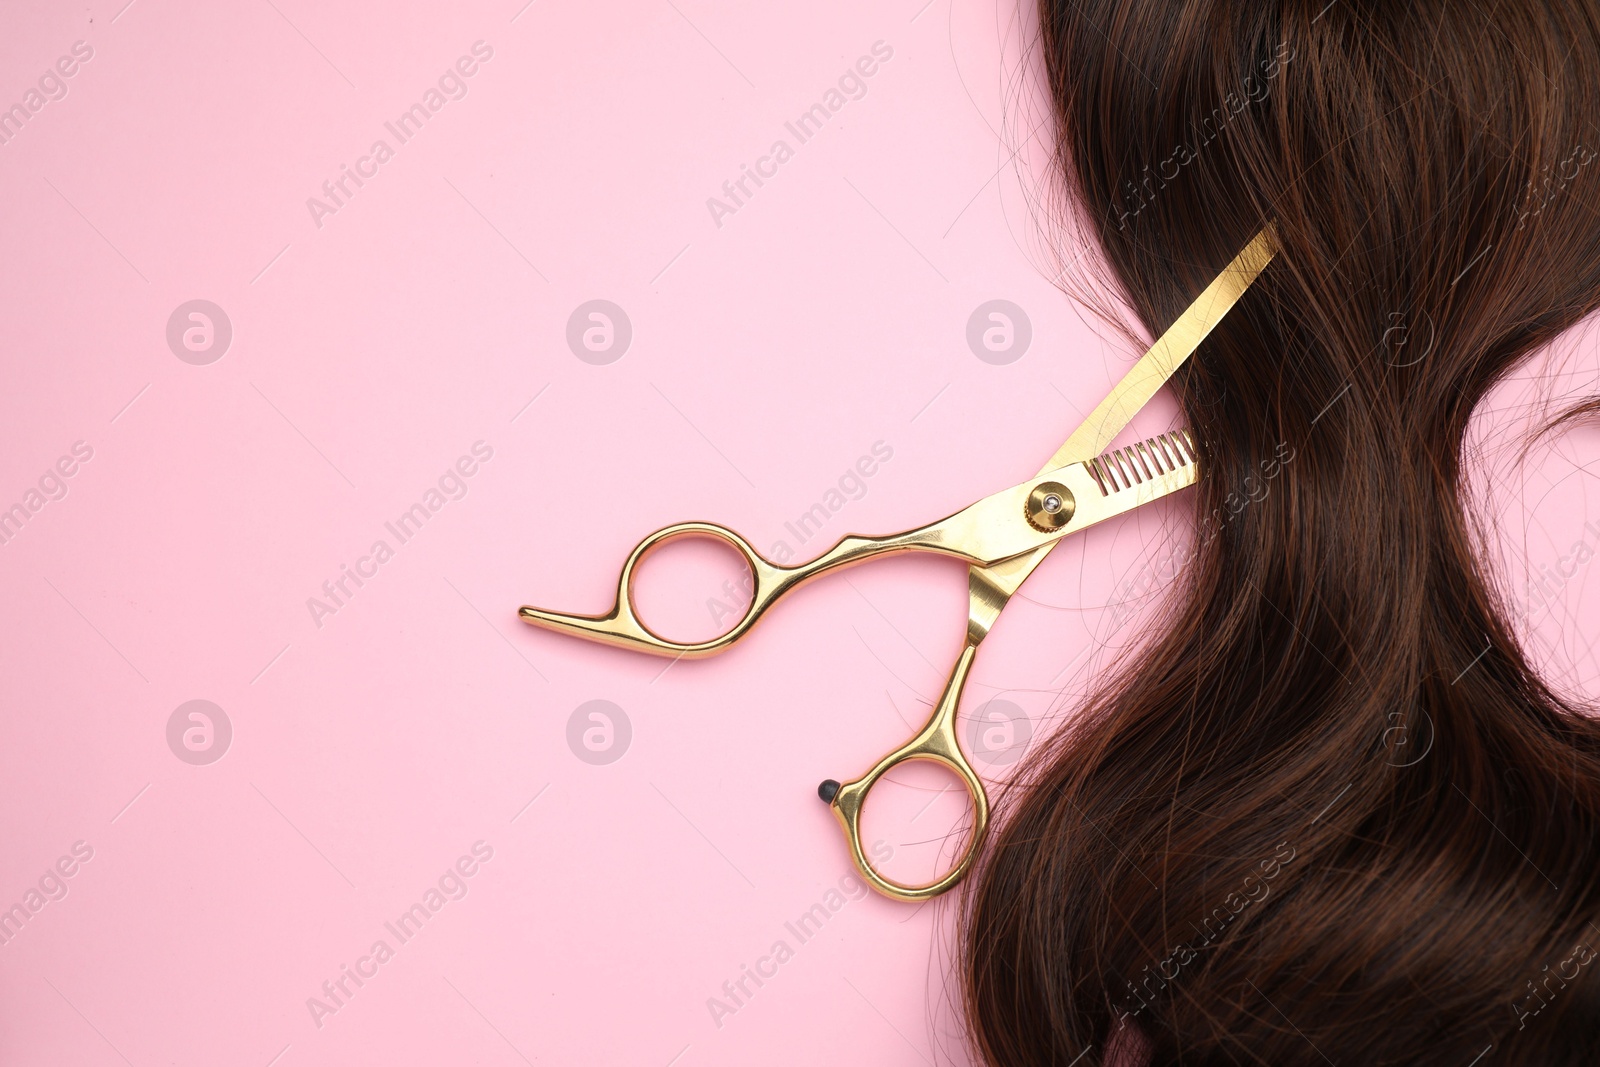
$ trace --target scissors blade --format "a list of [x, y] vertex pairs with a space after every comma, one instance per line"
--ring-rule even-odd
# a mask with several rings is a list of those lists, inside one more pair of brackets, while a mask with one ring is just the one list
[[[1268, 223], [1165, 331], [1042, 467], [1040, 476], [1071, 463], [1086, 461], [1104, 452], [1108, 446], [1184, 362], [1263, 271], [1277, 251], [1272, 225]], [[1059, 542], [1059, 538], [1027, 553], [989, 566], [971, 566], [969, 578], [971, 600], [969, 631], [978, 641], [987, 633], [1010, 598]]]
[[1270, 223], [1239, 253], [1144, 354], [1047, 462], [1041, 474], [1066, 464], [1100, 455], [1182, 364], [1251, 285], [1274, 256], [1276, 250]]

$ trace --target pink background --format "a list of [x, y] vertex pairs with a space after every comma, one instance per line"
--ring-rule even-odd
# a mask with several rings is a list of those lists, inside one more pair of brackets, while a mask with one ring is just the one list
[[[751, 5], [688, 0], [629, 3], [113, 0], [110, 4], [9, 3], [0, 19], [0, 106], [18, 100], [80, 39], [94, 54], [0, 151], [4, 224], [0, 508], [59, 489], [0, 550], [0, 693], [7, 731], [0, 752], [0, 908], [61, 887], [0, 949], [0, 1059], [9, 1064], [678, 1063], [963, 1061], [948, 975], [950, 909], [850, 897], [804, 945], [784, 927], [840, 886], [849, 869], [836, 826], [813, 792], [819, 779], [852, 777], [907, 734], [939, 687], [964, 630], [964, 572], [949, 561], [896, 559], [807, 587], [728, 655], [673, 664], [531, 631], [514, 617], [520, 603], [600, 611], [628, 548], [654, 527], [694, 517], [726, 522], [766, 549], [879, 441], [893, 452], [800, 556], [850, 531], [897, 531], [1028, 476], [1117, 377], [1133, 353], [1054, 288], [1049, 235], [1029, 209], [1041, 189], [1040, 109], [1014, 9], [1002, 0]], [[1517, 463], [1517, 420], [1594, 380], [1596, 339], [1583, 332], [1551, 356], [1573, 375], [1507, 385], [1480, 433], [1486, 513], [1500, 517], [1499, 577], [1520, 602], [1528, 573], [1569, 569], [1525, 624], [1550, 677], [1573, 694], [1597, 690], [1595, 573], [1573, 546], [1600, 547], [1600, 504], [1589, 506], [1600, 435], [1581, 427]], [[1036, 741], [1139, 630], [1158, 596], [1139, 583], [1184, 541], [1183, 499], [1067, 542], [1014, 601], [980, 659], [967, 704], [1005, 698], [1023, 710]], [[719, 227], [705, 206], [879, 41], [892, 50], [865, 88]], [[909, 775], [884, 788], [889, 817], [873, 826], [904, 873], [931, 870], [948, 798]], [[168, 316], [194, 298], [216, 302], [232, 322], [232, 345], [208, 366], [181, 361], [166, 343]], [[996, 297], [1026, 309], [1033, 343], [1015, 363], [991, 366], [967, 347], [967, 317]], [[567, 348], [568, 316], [596, 297], [624, 308], [634, 337], [619, 361], [591, 366]], [[173, 710], [196, 698], [223, 708], [234, 736], [216, 763], [184, 763], [166, 740]], [[568, 747], [568, 717], [591, 699], [623, 708], [633, 735], [621, 759], [593, 766]], [[480, 40], [494, 53], [407, 144], [384, 130]], [[493, 453], [408, 544], [385, 529], [480, 440]], [[407, 944], [385, 930], [479, 841], [494, 853]], [[396, 153], [319, 228], [305, 202], [382, 137]], [[383, 538], [396, 552], [335, 613], [314, 621], [306, 603]], [[314, 1019], [306, 1001], [384, 938], [396, 951], [335, 1013]], [[731, 1015], [707, 1007], [781, 938], [795, 953]], [[662, 579], [648, 592], [688, 594], [692, 623], [724, 577], [715, 554], [683, 554], [695, 584]], [[60, 484], [44, 475], [81, 440], [94, 454]], [[78, 841], [94, 854], [63, 882], [44, 875]], [[1143, 414], [1132, 437], [1169, 428], [1171, 406]]]

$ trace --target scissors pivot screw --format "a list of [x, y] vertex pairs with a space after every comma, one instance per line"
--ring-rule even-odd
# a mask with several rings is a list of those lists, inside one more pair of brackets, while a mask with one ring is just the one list
[[1075, 499], [1070, 490], [1060, 482], [1049, 481], [1040, 483], [1030, 492], [1025, 509], [1028, 522], [1036, 529], [1043, 531], [1058, 530], [1070, 521], [1075, 511]]

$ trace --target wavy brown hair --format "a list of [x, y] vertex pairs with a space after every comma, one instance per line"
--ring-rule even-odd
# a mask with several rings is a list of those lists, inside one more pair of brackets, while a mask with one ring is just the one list
[[1600, 1059], [1600, 723], [1550, 690], [1530, 667], [1478, 551], [1481, 532], [1463, 485], [1463, 445], [1474, 406], [1517, 363], [1600, 305], [1600, 10], [1589, 0], [1041, 0], [1041, 33], [1065, 182], [1140, 328], [1156, 336], [1267, 221], [1275, 223], [1279, 256], [1173, 382], [1201, 449], [1200, 536], [1157, 636], [1037, 759], [1003, 801], [994, 845], [963, 899], [961, 952], [965, 1003], [977, 1052], [991, 1065], [1579, 1065]]

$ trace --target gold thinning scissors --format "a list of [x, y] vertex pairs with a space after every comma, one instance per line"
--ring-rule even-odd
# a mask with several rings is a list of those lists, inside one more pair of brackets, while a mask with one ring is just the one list
[[[1199, 460], [1191, 435], [1184, 428], [1108, 453], [1107, 446], [1188, 357], [1259, 275], [1276, 252], [1270, 224], [1257, 235], [1136, 363], [1032, 479], [995, 493], [944, 519], [901, 533], [878, 537], [849, 535], [811, 562], [787, 566], [767, 561], [743, 536], [717, 523], [691, 522], [668, 526], [645, 537], [623, 564], [615, 605], [602, 616], [571, 615], [524, 605], [518, 615], [529, 624], [624, 648], [677, 657], [700, 657], [719, 653], [747, 634], [778, 598], [812, 578], [886, 554], [920, 550], [954, 557], [969, 563], [970, 606], [965, 643], [926, 724], [913, 737], [852, 782], [824, 781], [818, 791], [842, 826], [856, 868], [877, 891], [901, 901], [923, 901], [949, 890], [970, 870], [987, 826], [989, 807], [984, 785], [965, 758], [956, 735], [956, 709], [979, 646], [1014, 593], [1061, 538], [1195, 483]], [[883, 876], [868, 862], [859, 831], [866, 796], [889, 769], [909, 760], [926, 760], [946, 767], [963, 781], [973, 803], [973, 822], [960, 858], [945, 875], [926, 885], [905, 885]], [[739, 551], [753, 578], [751, 601], [742, 618], [727, 632], [706, 641], [682, 643], [652, 633], [636, 614], [631, 591], [635, 568], [652, 550], [686, 536], [720, 539]]]

